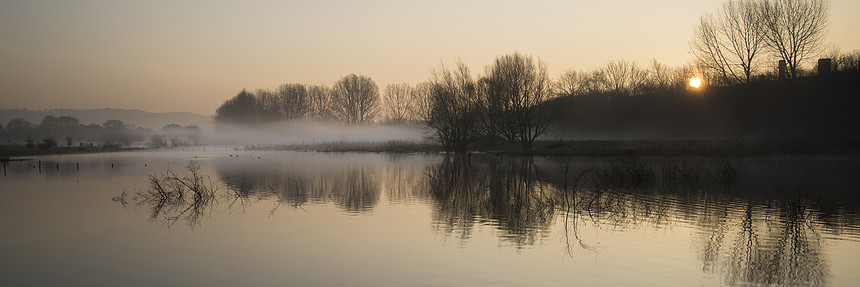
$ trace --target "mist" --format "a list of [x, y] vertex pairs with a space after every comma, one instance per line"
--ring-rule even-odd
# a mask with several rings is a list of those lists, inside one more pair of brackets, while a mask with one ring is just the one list
[[425, 129], [422, 125], [405, 124], [395, 125], [357, 125], [349, 126], [341, 124], [319, 122], [308, 120], [293, 120], [295, 121], [269, 123], [257, 125], [220, 124], [215, 128], [214, 132], [204, 133], [202, 142], [209, 145], [283, 145], [314, 144], [344, 142], [382, 143], [391, 141], [426, 142]]

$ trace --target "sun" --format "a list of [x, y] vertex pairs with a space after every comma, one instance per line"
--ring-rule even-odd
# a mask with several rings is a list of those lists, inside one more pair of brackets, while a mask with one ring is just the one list
[[700, 87], [702, 83], [702, 79], [700, 78], [692, 78], [689, 83], [690, 86], [695, 88], [699, 88]]

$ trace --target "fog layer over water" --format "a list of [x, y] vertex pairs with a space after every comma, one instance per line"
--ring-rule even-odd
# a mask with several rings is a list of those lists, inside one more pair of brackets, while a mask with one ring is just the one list
[[337, 142], [369, 142], [408, 141], [417, 142], [425, 140], [425, 127], [421, 125], [384, 125], [350, 126], [312, 121], [298, 121], [294, 121], [247, 126], [223, 124], [216, 128], [215, 132], [209, 135], [204, 139], [207, 143], [227, 145], [254, 145], [307, 144]]
[[[0, 276], [14, 286], [59, 285], [206, 285], [282, 286], [287, 285], [663, 285], [823, 285], [846, 286], [860, 280], [860, 220], [857, 193], [858, 157], [649, 158], [643, 157], [557, 159], [509, 157], [479, 154], [459, 158], [445, 155], [236, 151], [210, 148], [205, 151], [145, 152], [42, 157], [7, 164], [0, 194]], [[212, 194], [193, 192], [195, 185], [169, 186], [195, 179]], [[153, 178], [167, 192], [182, 188], [184, 197], [158, 194]], [[185, 169], [190, 161], [200, 165], [199, 171]]]

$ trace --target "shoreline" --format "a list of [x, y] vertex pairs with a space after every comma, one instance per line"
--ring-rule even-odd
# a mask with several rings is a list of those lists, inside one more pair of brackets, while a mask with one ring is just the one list
[[[545, 156], [552, 157], [575, 156], [749, 156], [774, 155], [860, 155], [860, 140], [546, 140], [535, 141], [533, 151], [523, 152], [517, 144], [498, 141], [487, 143], [478, 143], [468, 152], [523, 156]], [[314, 144], [302, 144], [255, 146], [246, 146], [245, 150], [282, 150], [328, 152], [422, 153], [445, 153], [441, 145], [434, 143], [406, 142], [402, 141], [390, 141], [388, 142], [334, 142]]]
[[[498, 141], [476, 143], [468, 152], [520, 156], [539, 156], [554, 157], [577, 156], [706, 156], [750, 156], [773, 155], [860, 155], [860, 140], [818, 140], [809, 139], [805, 140], [553, 140], [535, 141], [533, 151], [523, 153], [518, 144]], [[237, 146], [245, 150], [254, 151], [360, 152], [385, 153], [445, 153], [441, 145], [436, 143], [397, 140], [382, 142], [353, 142], [341, 141], [306, 144], [252, 145]], [[136, 147], [125, 147], [113, 149], [104, 149], [100, 147], [56, 147], [48, 149], [30, 148], [6, 145], [0, 147], [0, 161], [14, 161], [27, 156], [103, 153], [135, 151], [169, 150], [166, 148], [159, 149]]]
[[101, 146], [87, 147], [55, 147], [46, 149], [40, 148], [29, 148], [19, 145], [0, 145], [0, 161], [5, 161], [3, 162], [24, 160], [19, 157], [24, 157], [50, 155], [92, 154], [97, 153], [107, 153], [133, 151], [149, 150], [149, 149], [137, 147], [124, 147], [105, 149]]

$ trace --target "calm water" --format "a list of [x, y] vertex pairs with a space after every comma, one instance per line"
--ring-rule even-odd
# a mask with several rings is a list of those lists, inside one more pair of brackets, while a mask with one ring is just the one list
[[[144, 152], [34, 157], [29, 161], [8, 163], [0, 188], [0, 286], [377, 286], [500, 285], [627, 286], [817, 285], [854, 286], [860, 282], [860, 176], [860, 157], [787, 157], [723, 158], [615, 158], [529, 159], [473, 154], [470, 159], [430, 155], [226, 151]], [[191, 161], [199, 162], [205, 184], [218, 189], [207, 199], [160, 200], [152, 196], [149, 178], [171, 170], [178, 178], [191, 175], [184, 167]]]

